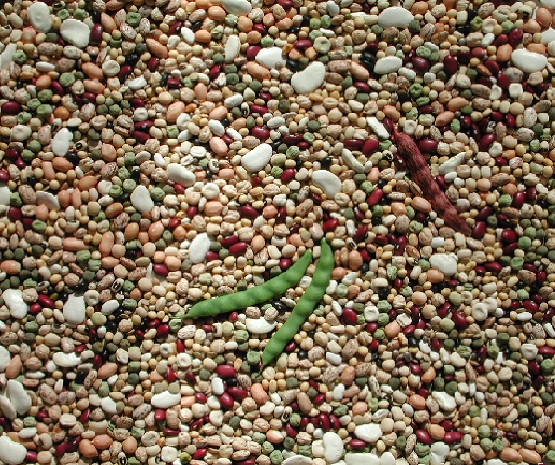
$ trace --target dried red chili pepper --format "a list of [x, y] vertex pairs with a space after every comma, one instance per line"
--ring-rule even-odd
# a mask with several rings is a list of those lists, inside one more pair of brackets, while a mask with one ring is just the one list
[[446, 225], [464, 234], [470, 234], [470, 228], [466, 223], [459, 215], [455, 207], [449, 200], [432, 176], [426, 160], [418, 148], [416, 144], [409, 135], [400, 132], [396, 129], [393, 129], [393, 136], [397, 146], [398, 154], [405, 164], [407, 170], [424, 195], [430, 202], [433, 208], [440, 217], [442, 217]]

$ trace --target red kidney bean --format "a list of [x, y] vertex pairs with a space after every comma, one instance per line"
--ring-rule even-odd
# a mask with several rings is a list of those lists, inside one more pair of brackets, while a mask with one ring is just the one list
[[232, 255], [236, 255], [236, 256], [244, 254], [247, 250], [248, 248], [248, 244], [244, 242], [239, 242], [229, 247], [229, 251]]
[[324, 403], [326, 398], [326, 397], [324, 393], [320, 393], [316, 395], [315, 395], [313, 400], [313, 404], [316, 405], [320, 405]]
[[13, 206], [9, 208], [8, 213], [8, 218], [12, 221], [20, 221], [24, 218], [23, 217], [21, 210], [19, 207], [13, 207]]
[[239, 401], [244, 399], [248, 396], [249, 392], [237, 386], [233, 386], [228, 388], [227, 387], [227, 391], [234, 399]]
[[518, 192], [516, 192], [513, 196], [513, 198], [511, 206], [517, 208], [521, 208], [524, 204], [526, 197], [526, 192], [522, 191]]
[[360, 151], [363, 148], [365, 141], [361, 139], [348, 139], [344, 141], [344, 147], [350, 150], [356, 150]]
[[269, 129], [258, 126], [256, 126], [251, 129], [251, 134], [255, 137], [262, 141], [266, 140], [270, 137], [270, 133]]
[[364, 440], [355, 438], [353, 438], [349, 441], [349, 445], [351, 449], [359, 450], [361, 449], [365, 449], [366, 447], [366, 443]]
[[176, 374], [172, 368], [170, 367], [169, 366], [166, 372], [166, 378], [168, 382], [173, 382], [177, 380], [177, 378]]
[[67, 449], [67, 442], [65, 441], [63, 442], [62, 442], [56, 446], [55, 447], [55, 455], [60, 456], [64, 455]]
[[491, 206], [483, 206], [485, 207], [481, 208], [477, 216], [476, 217], [477, 220], [485, 220], [495, 212]]
[[378, 148], [379, 144], [379, 140], [378, 140], [374, 138], [369, 138], [364, 141], [364, 143], [362, 149], [363, 154], [365, 155], [369, 155]]
[[458, 69], [458, 63], [456, 58], [451, 55], [446, 55], [444, 58], [443, 63], [444, 71], [445, 71], [447, 75], [453, 75], [457, 73]]
[[165, 428], [164, 427], [163, 432], [165, 436], [170, 436], [174, 437], [179, 435], [180, 431], [181, 430], [169, 428]]
[[518, 237], [515, 231], [511, 229], [504, 229], [501, 233], [500, 240], [505, 244], [509, 244], [513, 243], [517, 241]]
[[421, 139], [418, 144], [418, 148], [423, 152], [435, 152], [437, 149], [438, 143], [436, 140], [432, 139]]
[[474, 227], [471, 232], [472, 237], [478, 239], [482, 239], [485, 234], [487, 226], [486, 222], [484, 221], [477, 221]]
[[1, 114], [4, 115], [16, 115], [20, 112], [22, 107], [21, 106], [17, 101], [8, 101], [6, 102], [0, 106]]
[[166, 411], [163, 409], [157, 408], [156, 410], [155, 408], [154, 417], [155, 421], [160, 422], [165, 420], [166, 416]]
[[102, 41], [102, 37], [103, 29], [102, 24], [98, 23], [95, 23], [90, 32], [90, 41], [94, 43], [98, 43]]
[[220, 403], [221, 407], [225, 409], [229, 409], [233, 407], [234, 403], [234, 401], [231, 395], [226, 392], [224, 392], [220, 397]]
[[287, 435], [288, 436], [294, 438], [296, 437], [298, 433], [293, 426], [289, 423], [287, 423], [285, 427], [285, 431]]
[[[242, 217], [253, 219], [257, 218], [259, 215], [258, 211], [253, 207], [250, 205], [243, 205], [239, 207], [239, 212]], [[237, 243], [239, 239], [237, 236], [236, 236], [229, 236], [232, 237], [237, 237]]]
[[328, 431], [330, 428], [330, 422], [329, 418], [327, 414], [321, 413], [318, 417], [319, 423], [321, 427], [324, 431]]
[[210, 68], [209, 73], [209, 77], [212, 81], [216, 79], [220, 75], [221, 71], [221, 69], [220, 65], [216, 64], [215, 64]]
[[497, 77], [497, 84], [503, 89], [508, 89], [510, 82], [508, 75], [504, 73], [500, 72]]
[[487, 150], [492, 143], [496, 141], [496, 135], [493, 133], [488, 133], [483, 135], [481, 139], [480, 138], [479, 149], [482, 151], [487, 151]]
[[545, 345], [538, 348], [538, 354], [545, 356], [553, 357], [555, 354], [555, 349], [554, 349], [551, 347]]
[[498, 63], [494, 60], [487, 60], [483, 62], [483, 64], [493, 75], [497, 75], [499, 72], [500, 68]]
[[455, 431], [449, 431], [451, 432], [446, 432], [444, 435], [444, 442], [447, 444], [453, 444], [453, 443], [461, 441], [462, 437], [462, 433]]
[[363, 225], [358, 228], [357, 229], [353, 235], [353, 240], [356, 242], [361, 242], [365, 240], [368, 231], [368, 227], [367, 225]]
[[431, 444], [431, 437], [429, 433], [426, 430], [418, 429], [415, 433], [418, 440], [419, 441], [423, 443], [428, 445]]
[[160, 59], [155, 57], [152, 57], [148, 60], [147, 65], [148, 69], [152, 72], [154, 72], [159, 68], [160, 64]]
[[150, 134], [139, 131], [133, 131], [133, 137], [138, 141], [136, 142], [144, 144], [150, 139]]
[[331, 218], [323, 223], [323, 228], [324, 232], [331, 232], [335, 230], [339, 224], [339, 220], [335, 218]]
[[459, 312], [453, 312], [451, 318], [455, 325], [458, 329], [466, 329], [469, 325], [469, 323], [468, 323], [465, 315]]
[[156, 336], [159, 338], [164, 338], [168, 336], [169, 332], [169, 325], [165, 323], [161, 324], [156, 328]]
[[370, 351], [377, 351], [379, 347], [379, 340], [377, 339], [373, 339], [369, 346]]
[[208, 251], [206, 255], [206, 261], [208, 262], [219, 259], [219, 254], [213, 251]]
[[17, 159], [19, 156], [19, 151], [14, 148], [9, 148], [4, 151], [4, 158], [11, 160], [17, 160]]
[[383, 196], [383, 192], [381, 188], [376, 188], [368, 195], [367, 199], [367, 203], [369, 207], [375, 206], [379, 203]]
[[509, 32], [508, 37], [508, 41], [509, 43], [513, 48], [520, 44], [522, 40], [524, 35], [524, 31], [522, 29], [518, 28], [514, 28]]
[[169, 272], [166, 266], [162, 264], [154, 264], [152, 268], [152, 269], [154, 272], [163, 276], [167, 276]]
[[280, 178], [282, 182], [286, 183], [293, 180], [295, 178], [296, 172], [295, 170], [291, 168], [288, 168], [284, 170]]
[[429, 60], [423, 57], [413, 56], [411, 60], [412, 63], [415, 71], [422, 73], [423, 73], [427, 72], [430, 68], [430, 64]]
[[222, 247], [227, 248], [231, 247], [233, 245], [238, 243], [239, 241], [239, 237], [235, 235], [230, 235], [221, 240], [221, 243]]
[[401, 256], [404, 254], [406, 246], [406, 240], [407, 242], [406, 236], [398, 236], [397, 241], [395, 252], [396, 257], [397, 256]]
[[208, 450], [205, 448], [198, 448], [194, 453], [192, 456], [193, 459], [198, 460], [202, 460], [207, 454]]
[[279, 265], [280, 269], [284, 270], [288, 269], [291, 265], [292, 263], [291, 259], [287, 258], [281, 258], [279, 262]]
[[303, 135], [301, 134], [286, 134], [288, 135], [283, 136], [283, 142], [288, 145], [290, 146], [295, 145], [299, 145], [300, 142], [303, 141]]
[[307, 39], [299, 39], [294, 43], [294, 47], [303, 50], [308, 48], [312, 46], [312, 44], [311, 40]]
[[262, 115], [268, 112], [268, 110], [266, 106], [254, 104], [250, 106], [250, 109], [251, 113], [258, 113]]
[[215, 370], [218, 375], [222, 378], [230, 378], [235, 376], [236, 375], [234, 366], [230, 364], [222, 364], [217, 366]]
[[503, 268], [501, 264], [496, 261], [492, 262], [488, 262], [484, 264], [484, 267], [486, 270], [487, 271], [495, 273], [499, 273], [502, 269]]
[[345, 323], [351, 325], [355, 325], [357, 322], [357, 315], [355, 311], [354, 311], [350, 308], [344, 308], [341, 317]]

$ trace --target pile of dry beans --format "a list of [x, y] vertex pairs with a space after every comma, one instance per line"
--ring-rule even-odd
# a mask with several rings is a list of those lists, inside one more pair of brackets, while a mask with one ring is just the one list
[[[1, 464], [234, 465], [555, 465], [555, 177], [555, 17], [555, 1], [407, 0], [9, 0], [0, 2], [0, 454]], [[186, 314], [196, 302], [245, 291], [282, 275], [308, 251], [312, 261], [298, 283], [264, 303], [193, 319]], [[262, 350], [285, 323], [309, 285], [327, 241], [335, 259], [330, 281], [310, 295], [324, 295], [276, 359], [262, 366]]]

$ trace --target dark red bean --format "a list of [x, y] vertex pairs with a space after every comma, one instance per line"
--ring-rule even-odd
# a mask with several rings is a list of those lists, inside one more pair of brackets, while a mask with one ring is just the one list
[[234, 399], [239, 401], [245, 399], [249, 395], [248, 391], [245, 390], [239, 387], [233, 386], [228, 388], [226, 392], [228, 392]]
[[233, 397], [229, 394], [229, 393], [225, 392], [220, 396], [220, 403], [221, 407], [225, 409], [229, 409], [233, 407], [234, 403]]
[[53, 308], [54, 306], [54, 302], [51, 298], [44, 294], [39, 294], [37, 297], [37, 302], [43, 307]]
[[176, 374], [172, 368], [170, 367], [169, 366], [166, 372], [166, 378], [168, 382], [173, 382], [177, 380], [177, 378]]
[[430, 64], [429, 60], [423, 57], [413, 56], [411, 60], [415, 71], [422, 73], [423, 73], [427, 72], [430, 68]]
[[369, 155], [378, 148], [379, 144], [379, 140], [374, 138], [370, 138], [365, 140], [362, 148], [363, 155]]
[[266, 140], [270, 137], [270, 133], [269, 129], [258, 126], [256, 126], [252, 128], [251, 133], [252, 135], [262, 141]]
[[281, 181], [286, 183], [291, 181], [295, 178], [296, 172], [295, 170], [291, 168], [288, 168], [284, 170], [280, 178], [282, 180]]
[[453, 312], [451, 318], [453, 322], [458, 329], [466, 329], [469, 325], [465, 315], [459, 312]]
[[229, 247], [229, 252], [233, 255], [240, 255], [244, 254], [247, 250], [248, 248], [248, 244], [244, 242], [239, 242]]
[[451, 432], [446, 432], [444, 435], [444, 442], [447, 444], [452, 444], [456, 442], [460, 442], [462, 438], [462, 433], [455, 431], [449, 431]]
[[205, 448], [197, 448], [197, 449], [192, 456], [193, 459], [198, 460], [202, 460], [207, 454], [208, 450]]
[[267, 113], [268, 111], [267, 107], [262, 105], [260, 105], [254, 104], [250, 106], [250, 109], [251, 113], [257, 113], [262, 115]]
[[524, 191], [519, 191], [521, 192], [516, 192], [513, 196], [513, 200], [511, 206], [516, 208], [520, 208], [523, 206], [526, 199], [526, 192]]
[[216, 78], [217, 79], [221, 72], [221, 68], [220, 65], [216, 64], [215, 64], [210, 68], [209, 73], [209, 77], [213, 82]]
[[367, 444], [366, 443], [365, 441], [361, 439], [354, 438], [350, 440], [349, 445], [351, 448], [352, 449], [358, 450], [365, 449]]
[[154, 417], [155, 421], [160, 422], [165, 420], [166, 416], [166, 411], [163, 409], [157, 408], [156, 410], [155, 408]]
[[368, 195], [367, 199], [367, 203], [369, 207], [375, 206], [379, 203], [383, 196], [383, 192], [380, 188], [376, 188]]
[[330, 426], [329, 416], [326, 414], [322, 413], [320, 414], [319, 414], [318, 418], [320, 426], [324, 431], [328, 431], [329, 430], [331, 425]]
[[156, 330], [156, 336], [159, 338], [164, 338], [168, 336], [169, 334], [169, 325], [165, 323], [163, 323], [158, 326]]
[[18, 102], [14, 101], [8, 101], [1, 105], [0, 109], [2, 115], [17, 115], [21, 110], [21, 106]]
[[361, 139], [349, 139], [344, 141], [344, 147], [350, 150], [356, 150], [360, 151], [363, 148], [365, 141]]
[[297, 40], [294, 44], [295, 48], [297, 48], [303, 50], [308, 48], [312, 46], [312, 42], [308, 39], [299, 39], [301, 40]]
[[235, 369], [233, 365], [227, 364], [221, 364], [216, 367], [216, 373], [222, 378], [230, 378], [235, 376]]
[[94, 43], [98, 43], [102, 41], [102, 37], [103, 29], [102, 24], [98, 23], [95, 23], [90, 32], [90, 41]]
[[555, 355], [555, 349], [551, 347], [545, 345], [538, 348], [538, 354], [545, 356], [551, 357]]
[[473, 238], [479, 239], [483, 238], [484, 234], [485, 234], [487, 225], [485, 221], [478, 221], [472, 230], [471, 234]]
[[476, 217], [477, 220], [485, 220], [494, 213], [493, 207], [489, 206], [485, 206], [480, 209], [480, 210], [477, 216]]
[[324, 232], [331, 232], [335, 230], [339, 224], [339, 220], [336, 218], [331, 218], [323, 223], [322, 227], [323, 227]]
[[[239, 212], [242, 217], [253, 219], [257, 218], [259, 215], [258, 211], [253, 207], [250, 205], [243, 205], [239, 207]], [[233, 237], [238, 237], [236, 236], [230, 236]]]
[[504, 229], [501, 233], [501, 241], [505, 244], [509, 244], [513, 243], [517, 241], [518, 237], [514, 230], [508, 229]]
[[221, 243], [222, 247], [227, 248], [231, 247], [233, 245], [238, 243], [239, 241], [239, 237], [235, 235], [230, 235], [221, 240]]
[[498, 63], [494, 60], [487, 60], [483, 62], [483, 64], [493, 75], [497, 75], [499, 72], [500, 68]]
[[524, 31], [522, 29], [518, 28], [513, 28], [508, 35], [508, 41], [510, 45], [514, 48], [521, 43], [524, 35]]
[[487, 150], [492, 143], [496, 141], [496, 135], [493, 133], [488, 133], [484, 135], [483, 135], [481, 139], [480, 140], [479, 147], [481, 151], [487, 151]]
[[315, 395], [313, 400], [313, 404], [316, 405], [320, 405], [324, 403], [326, 398], [326, 396], [324, 393], [320, 393], [316, 395]]
[[163, 276], [167, 276], [169, 272], [167, 268], [164, 264], [154, 264], [152, 268], [154, 272]]
[[284, 136], [283, 137], [283, 142], [288, 145], [292, 146], [293, 145], [298, 145], [303, 139], [303, 135], [301, 134], [288, 134]]
[[447, 55], [444, 57], [443, 64], [444, 70], [447, 75], [453, 75], [457, 73], [458, 69], [458, 63], [456, 58], [451, 55]]
[[287, 258], [281, 258], [279, 262], [279, 265], [280, 269], [284, 270], [288, 269], [291, 265], [292, 264], [291, 259]]
[[160, 64], [160, 59], [156, 57], [152, 57], [148, 60], [147, 65], [148, 69], [152, 72], [154, 72], [159, 68]]
[[508, 75], [500, 72], [497, 77], [497, 84], [503, 89], [508, 89], [510, 82]]
[[138, 141], [136, 142], [144, 144], [150, 139], [150, 135], [146, 133], [138, 131], [133, 131], [133, 137]]
[[285, 431], [287, 435], [288, 436], [294, 438], [296, 437], [298, 433], [293, 426], [289, 423], [287, 423], [285, 427]]
[[431, 444], [431, 437], [429, 433], [425, 430], [420, 429], [415, 431], [415, 433], [418, 440], [419, 441], [425, 444]]
[[344, 308], [342, 314], [342, 319], [344, 320], [346, 324], [355, 325], [357, 322], [357, 315], [355, 311], [350, 308]]
[[12, 221], [21, 221], [23, 218], [23, 216], [20, 208], [11, 206], [8, 211], [8, 218]]
[[426, 152], [435, 152], [439, 143], [436, 140], [432, 139], [424, 139], [419, 141], [418, 147], [421, 151]]

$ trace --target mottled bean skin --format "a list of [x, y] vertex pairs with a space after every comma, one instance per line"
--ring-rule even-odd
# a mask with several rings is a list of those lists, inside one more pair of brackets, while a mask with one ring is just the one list
[[305, 322], [313, 311], [316, 305], [323, 297], [329, 284], [334, 265], [334, 256], [331, 248], [324, 239], [321, 244], [321, 255], [316, 267], [311, 283], [295, 306], [290, 316], [277, 332], [275, 332], [266, 346], [262, 354], [262, 367], [263, 367], [278, 357], [283, 351], [288, 342], [295, 336], [304, 322]]
[[266, 302], [280, 295], [300, 281], [312, 259], [312, 252], [309, 250], [286, 271], [259, 286], [252, 287], [244, 291], [226, 295], [196, 303], [183, 318], [192, 318], [212, 316], [230, 312], [235, 310], [244, 308]]

